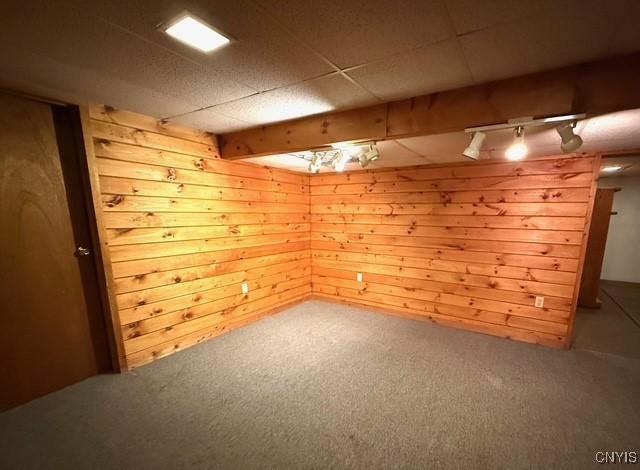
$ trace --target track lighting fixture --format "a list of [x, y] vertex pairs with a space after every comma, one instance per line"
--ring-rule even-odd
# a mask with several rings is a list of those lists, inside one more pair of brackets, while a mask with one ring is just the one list
[[343, 142], [341, 143], [337, 143], [331, 144], [331, 147], [344, 153], [349, 157], [354, 157], [359, 154], [362, 150], [361, 146], [351, 143], [347, 143]]
[[514, 139], [512, 145], [507, 149], [505, 154], [507, 159], [512, 161], [516, 161], [521, 160], [527, 155], [528, 151], [527, 147], [524, 140], [524, 128], [521, 126], [519, 126], [514, 129]]
[[366, 144], [364, 143], [343, 143], [331, 144], [332, 148], [328, 149], [327, 148], [291, 154], [308, 162], [308, 171], [311, 173], [318, 173], [322, 167], [333, 167], [337, 172], [345, 171], [347, 163], [352, 162], [359, 162], [362, 168], [366, 167], [372, 162], [380, 159], [380, 153], [374, 142]]
[[462, 154], [467, 157], [471, 159], [477, 160], [479, 157], [482, 144], [486, 136], [485, 132], [474, 132], [470, 143], [468, 147], [464, 150]]
[[345, 168], [347, 163], [350, 159], [350, 157], [345, 152], [338, 150], [335, 157], [333, 161], [333, 165], [334, 169], [338, 172], [342, 172]]
[[380, 154], [375, 144], [370, 144], [367, 151], [362, 153], [359, 158], [359, 162], [362, 168], [365, 168], [370, 163], [379, 159]]
[[312, 173], [318, 173], [322, 165], [322, 156], [321, 154], [316, 152], [312, 154], [311, 161], [309, 164], [309, 172]]
[[574, 129], [576, 125], [576, 120], [568, 122], [565, 122], [559, 125], [556, 129], [561, 138], [561, 149], [564, 153], [568, 153], [573, 152], [579, 149], [583, 143], [582, 138], [578, 135], [575, 134]]
[[561, 147], [562, 151], [567, 153], [576, 151], [582, 145], [583, 141], [581, 137], [575, 134], [574, 129], [578, 120], [586, 118], [586, 114], [569, 114], [571, 115], [554, 116], [534, 119], [533, 117], [522, 117], [508, 120], [507, 122], [466, 128], [465, 133], [474, 133], [470, 145], [464, 150], [463, 155], [472, 159], [477, 159], [484, 137], [478, 135], [488, 132], [510, 129], [514, 129], [514, 140], [511, 146], [509, 146], [505, 153], [506, 158], [510, 160], [515, 161], [525, 158], [528, 153], [528, 149], [525, 143], [524, 136], [524, 128], [557, 125], [556, 129], [562, 140]]

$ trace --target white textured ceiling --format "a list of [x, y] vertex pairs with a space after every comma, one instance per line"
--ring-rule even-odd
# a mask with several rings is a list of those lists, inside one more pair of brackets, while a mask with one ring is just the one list
[[[3, 0], [0, 9], [0, 85], [66, 99], [85, 98], [220, 133], [332, 110], [348, 108], [473, 84], [640, 50], [637, 25], [640, 21], [640, 0], [272, 0], [29, 0]], [[186, 9], [232, 37], [232, 44], [209, 55], [190, 49], [161, 33], [157, 26], [175, 17]]]
[[[407, 138], [376, 143], [381, 155], [380, 159], [370, 164], [369, 168], [396, 167], [468, 161], [466, 157], [462, 156], [462, 152], [470, 142], [470, 135], [463, 132], [442, 134]], [[637, 149], [640, 156], [640, 109], [636, 109], [592, 117], [578, 122], [575, 129], [576, 134], [580, 135], [584, 142], [578, 152], [612, 152], [631, 149]], [[525, 128], [525, 140], [531, 157], [561, 154], [559, 135], [553, 126]], [[488, 132], [483, 143], [480, 159], [504, 159], [505, 150], [513, 142], [513, 130], [500, 130]], [[299, 171], [307, 171], [308, 163], [292, 154], [252, 158], [245, 161], [257, 164], [291, 169]], [[356, 161], [346, 166], [347, 171], [361, 169]], [[326, 167], [321, 172], [330, 172], [335, 170]]]

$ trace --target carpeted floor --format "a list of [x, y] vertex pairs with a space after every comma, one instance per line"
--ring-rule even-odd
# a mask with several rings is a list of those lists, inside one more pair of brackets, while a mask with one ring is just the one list
[[607, 297], [615, 302], [619, 308], [623, 309], [627, 316], [631, 318], [636, 324], [640, 326], [640, 283], [622, 282], [620, 281], [600, 280], [600, 288], [602, 293], [601, 297]]
[[[614, 351], [592, 331], [603, 327], [580, 314], [576, 347], [570, 351], [559, 351], [316, 301], [312, 301], [127, 374], [95, 377], [0, 415], [0, 467], [10, 469], [128, 469], [375, 468], [600, 468], [594, 459], [596, 451], [640, 451], [640, 359], [626, 353], [640, 347], [640, 331], [633, 324], [621, 340], [631, 343]], [[626, 318], [610, 302], [603, 307], [613, 322]]]

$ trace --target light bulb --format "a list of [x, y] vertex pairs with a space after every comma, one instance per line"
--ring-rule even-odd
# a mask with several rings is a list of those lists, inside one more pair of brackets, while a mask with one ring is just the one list
[[527, 156], [528, 150], [524, 140], [524, 130], [521, 126], [515, 129], [514, 136], [514, 140], [512, 144], [506, 151], [505, 155], [508, 160], [515, 161], [521, 160]]

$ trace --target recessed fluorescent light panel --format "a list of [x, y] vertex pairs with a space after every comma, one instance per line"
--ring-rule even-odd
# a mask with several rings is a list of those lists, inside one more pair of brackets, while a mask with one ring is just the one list
[[203, 52], [210, 52], [223, 46], [229, 43], [229, 39], [214, 30], [209, 26], [189, 15], [185, 15], [178, 20], [172, 23], [165, 31], [170, 36], [186, 44]]

